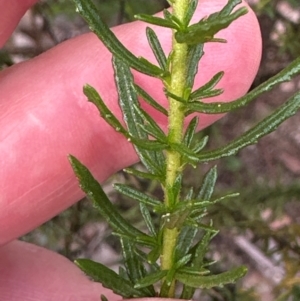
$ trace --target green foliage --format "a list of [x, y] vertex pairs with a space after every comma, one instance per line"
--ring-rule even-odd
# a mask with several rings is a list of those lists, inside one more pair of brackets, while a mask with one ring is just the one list
[[[182, 287], [180, 297], [184, 299], [192, 299], [196, 289], [219, 287], [235, 282], [247, 272], [244, 266], [216, 274], [212, 273], [207, 255], [209, 244], [218, 231], [214, 228], [212, 222], [207, 223], [204, 218], [211, 207], [227, 198], [239, 196], [233, 193], [213, 199], [214, 190], [217, 178], [217, 170], [214, 166], [207, 172], [197, 193], [191, 187], [185, 195], [183, 169], [188, 163], [192, 166], [235, 154], [244, 147], [257, 142], [260, 138], [273, 131], [285, 120], [297, 112], [300, 106], [300, 92], [294, 95], [270, 115], [242, 135], [223, 147], [211, 150], [204, 150], [208, 140], [206, 136], [198, 142], [196, 134], [198, 118], [194, 117], [185, 130], [183, 126], [186, 116], [200, 112], [215, 114], [232, 111], [247, 104], [259, 95], [280, 83], [289, 80], [300, 72], [300, 58], [280, 73], [245, 96], [228, 103], [203, 103], [203, 99], [221, 94], [223, 91], [215, 87], [225, 74], [221, 70], [205, 84], [193, 90], [194, 80], [198, 70], [198, 62], [203, 56], [206, 42], [224, 42], [213, 37], [221, 30], [229, 26], [235, 20], [246, 13], [246, 8], [233, 9], [242, 1], [230, 0], [222, 10], [207, 17], [192, 25], [188, 25], [198, 4], [195, 0], [183, 0], [169, 1], [173, 12], [165, 10], [163, 18], [141, 15], [136, 17], [148, 23], [174, 29], [173, 50], [170, 54], [165, 54], [155, 32], [148, 28], [146, 33], [150, 47], [157, 61], [158, 66], [142, 58], [138, 58], [122, 45], [101, 18], [92, 0], [74, 0], [77, 9], [87, 21], [91, 29], [100, 39], [113, 55], [114, 76], [124, 123], [116, 118], [94, 88], [88, 85], [84, 86], [84, 92], [88, 99], [96, 105], [102, 118], [112, 127], [132, 143], [146, 171], [141, 171], [130, 168], [127, 172], [138, 177], [157, 181], [161, 185], [165, 198], [160, 199], [123, 184], [116, 184], [115, 188], [122, 194], [139, 202], [141, 214], [148, 231], [145, 233], [131, 225], [116, 209], [87, 168], [74, 157], [70, 156], [72, 166], [82, 188], [111, 227], [120, 240], [125, 265], [118, 274], [99, 263], [84, 259], [77, 260], [78, 266], [95, 280], [126, 298], [160, 296], [173, 298]], [[145, 91], [136, 85], [130, 68], [153, 77], [161, 78], [170, 109], [165, 109]], [[169, 130], [166, 134], [142, 107], [137, 96], [140, 96], [155, 109], [168, 117]], [[174, 86], [174, 78], [183, 80], [182, 86]], [[157, 214], [158, 222], [152, 220], [152, 214]], [[183, 62], [183, 66], [176, 66], [175, 60]], [[160, 258], [160, 264], [155, 263]]]

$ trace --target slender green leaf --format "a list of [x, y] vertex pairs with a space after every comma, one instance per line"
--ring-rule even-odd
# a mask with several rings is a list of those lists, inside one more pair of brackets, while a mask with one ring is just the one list
[[195, 276], [201, 276], [206, 275], [210, 273], [210, 271], [204, 268], [199, 268], [201, 269], [185, 266], [181, 267], [178, 271], [183, 273], [186, 274], [192, 275]]
[[122, 194], [139, 202], [153, 207], [154, 206], [159, 206], [163, 203], [161, 201], [135, 189], [124, 184], [117, 184], [118, 183], [114, 184], [114, 186], [115, 189]]
[[158, 17], [145, 14], [139, 14], [134, 16], [135, 18], [135, 19], [151, 24], [156, 25], [173, 29], [178, 29], [178, 25], [170, 20], [169, 18], [168, 20]]
[[155, 246], [155, 240], [149, 237], [145, 234], [139, 230], [135, 228], [129, 223], [121, 216], [113, 205], [109, 200], [99, 183], [95, 179], [87, 168], [82, 164], [73, 156], [68, 156], [74, 171], [80, 183], [82, 189], [88, 196], [93, 202], [95, 206], [98, 210], [115, 232], [126, 235], [135, 241], [138, 237], [142, 238], [143, 237], [148, 238], [150, 244]]
[[164, 17], [166, 21], [172, 22], [172, 23], [177, 25], [176, 30], [180, 30], [184, 28], [184, 26], [181, 21], [168, 10], [166, 9], [164, 9], [163, 12]]
[[[214, 37], [216, 33], [223, 29], [227, 28], [232, 22], [247, 13], [246, 7], [239, 8], [231, 14], [225, 6], [223, 11], [222, 9], [219, 13], [215, 13], [206, 18], [201, 19], [199, 22], [188, 27], [188, 28], [181, 31], [177, 31], [175, 34], [175, 38], [178, 43], [185, 43], [189, 45], [194, 45], [199, 43], [214, 42], [225, 42], [225, 40]], [[230, 5], [234, 3], [235, 7], [237, 2], [233, 0], [234, 1], [230, 1]]]
[[188, 254], [178, 260], [171, 268], [171, 269], [168, 270], [161, 288], [161, 292], [160, 293], [161, 295], [169, 292], [171, 285], [171, 284], [175, 278], [174, 279], [176, 271], [181, 267], [185, 265], [190, 261], [191, 255], [192, 254]]
[[[170, 97], [177, 101], [182, 102], [180, 103], [186, 104], [188, 100], [187, 98], [181, 97], [175, 94], [174, 94], [166, 89], [164, 89], [164, 92], [167, 97]], [[187, 92], [184, 93], [186, 94], [188, 95], [189, 88]]]
[[[144, 153], [142, 158], [143, 158], [142, 162], [147, 169], [159, 179], [160, 179], [161, 183], [164, 183], [165, 179], [165, 162], [162, 160], [161, 159], [159, 155], [157, 157], [156, 154], [160, 154], [160, 152], [153, 152], [153, 154], [149, 155]], [[155, 159], [155, 161], [152, 160]]]
[[188, 162], [189, 163], [194, 164], [199, 162], [198, 155], [194, 152], [188, 148], [183, 144], [177, 144], [174, 143], [170, 144], [171, 149], [172, 149], [180, 153], [184, 158], [184, 160]]
[[144, 121], [144, 123], [142, 126], [147, 132], [158, 140], [162, 142], [167, 142], [167, 138], [165, 134], [162, 130], [153, 119], [149, 114], [140, 107], [135, 105], [133, 105], [133, 106], [136, 111]]
[[213, 90], [223, 77], [224, 76], [224, 72], [222, 71], [220, 71], [211, 78], [207, 83], [191, 93], [189, 100], [189, 102], [193, 102], [199, 99], [207, 98], [207, 93], [213, 91], [218, 91], [217, 94], [218, 92], [223, 90], [217, 89], [218, 90]]
[[182, 267], [187, 265], [191, 259], [192, 255], [191, 254], [187, 254], [181, 258], [180, 258], [175, 262], [175, 266], [174, 264], [176, 270], [180, 269]]
[[184, 19], [183, 23], [186, 28], [189, 24], [194, 14], [198, 4], [198, 0], [191, 0], [189, 4], [188, 9], [185, 16], [184, 15]]
[[137, 85], [134, 85], [135, 88], [137, 93], [144, 99], [144, 101], [160, 112], [166, 116], [168, 116], [168, 111], [153, 99], [147, 92]]
[[146, 287], [150, 285], [152, 285], [156, 283], [166, 276], [167, 272], [167, 270], [160, 270], [155, 272], [154, 272], [148, 275], [147, 276], [140, 280], [135, 284], [134, 288], [138, 289]]
[[205, 200], [209, 201], [213, 193], [215, 185], [217, 178], [217, 168], [218, 167], [214, 166], [207, 172], [203, 180], [201, 188], [196, 198], [196, 200], [202, 201]]
[[139, 290], [134, 288], [132, 283], [125, 279], [121, 277], [116, 273], [110, 269], [100, 263], [94, 262], [88, 259], [79, 259], [74, 262], [79, 266], [79, 268], [83, 271], [93, 279], [94, 281], [99, 282], [105, 287], [111, 289], [113, 292], [126, 298], [145, 297], [145, 295]]
[[203, 212], [203, 209], [206, 209], [207, 207], [217, 203], [225, 200], [229, 198], [233, 198], [238, 196], [241, 194], [237, 193], [231, 193], [216, 199], [207, 201], [194, 201], [192, 207], [191, 217], [195, 217], [195, 218]]
[[208, 136], [204, 136], [203, 138], [199, 140], [193, 148], [192, 150], [197, 154], [206, 146], [209, 138]]
[[146, 29], [146, 33], [148, 40], [150, 46], [156, 59], [160, 66], [162, 70], [168, 71], [167, 68], [167, 59], [162, 47], [155, 32], [151, 28], [147, 27]]
[[186, 129], [183, 140], [184, 144], [189, 148], [190, 147], [196, 131], [198, 125], [199, 119], [196, 115], [190, 122]]
[[[162, 153], [158, 154], [158, 152], [148, 151], [151, 150], [163, 149], [164, 146], [154, 141], [143, 142], [143, 140], [147, 140], [147, 135], [137, 124], [143, 124], [143, 119], [137, 113], [133, 105], [139, 106], [137, 96], [133, 82], [133, 77], [128, 66], [121, 60], [116, 57], [113, 60], [113, 65], [115, 73], [115, 81], [117, 86], [119, 97], [119, 103], [123, 113], [125, 122], [132, 137], [132, 142], [137, 145], [136, 150], [140, 159], [147, 169], [152, 173], [160, 176], [164, 176], [165, 170], [165, 164], [162, 164], [164, 157]], [[159, 157], [159, 161], [155, 160]], [[142, 144], [143, 148], [140, 147]]]
[[233, 283], [244, 276], [247, 272], [247, 268], [243, 266], [236, 268], [226, 272], [216, 275], [204, 276], [200, 276], [188, 274], [186, 273], [178, 272], [175, 274], [175, 278], [179, 281], [189, 286], [196, 288], [202, 288], [208, 289], [217, 286], [221, 287], [226, 284]]
[[[147, 254], [141, 250], [137, 248], [135, 250], [137, 256], [141, 262], [148, 262], [149, 264], [148, 257], [148, 252]], [[154, 263], [153, 261], [149, 267], [149, 271], [147, 272], [151, 273], [155, 271], [161, 270], [160, 269], [160, 267], [156, 261]], [[152, 250], [157, 248], [158, 247], [160, 248], [159, 244], [152, 249]]]
[[175, 251], [175, 260], [178, 260], [183, 257], [188, 253], [194, 242], [195, 237], [198, 232], [198, 229], [189, 227], [183, 227], [179, 236]]
[[236, 100], [229, 102], [228, 101], [220, 102], [207, 103], [199, 102], [191, 103], [187, 104], [188, 108], [187, 114], [195, 112], [200, 112], [208, 114], [217, 114], [229, 112], [237, 109], [242, 107], [246, 105], [263, 93], [269, 91], [278, 85], [284, 82], [290, 81], [293, 77], [300, 74], [300, 56], [280, 72], [257, 87], [248, 93], [244, 96], [239, 98]]
[[107, 107], [102, 99], [98, 93], [93, 87], [89, 85], [85, 85], [84, 88], [84, 93], [87, 97], [89, 101], [95, 104], [99, 111], [102, 118], [118, 132], [122, 133], [127, 139], [129, 136], [129, 134], [125, 129], [120, 122]]
[[133, 168], [127, 168], [122, 170], [127, 173], [138, 177], [155, 181], [163, 182], [163, 179], [161, 178], [157, 175], [151, 174], [152, 173], [143, 172]]
[[187, 59], [187, 72], [185, 90], [183, 96], [184, 99], [188, 99], [190, 97], [190, 93], [192, 90], [194, 83], [195, 77], [198, 71], [198, 64], [200, 60], [204, 54], [203, 48], [204, 44], [195, 44], [197, 45], [190, 46], [189, 49]]
[[142, 214], [144, 220], [148, 229], [152, 236], [156, 236], [157, 234], [154, 225], [152, 221], [152, 218], [150, 212], [146, 206], [142, 203], [140, 201], [140, 210]]
[[[207, 252], [210, 241], [217, 235], [218, 231], [206, 231], [202, 238], [200, 242], [196, 245], [195, 250], [192, 261], [191, 266], [195, 268], [199, 268], [203, 266], [205, 255]], [[210, 225], [212, 228], [212, 223]]]
[[[134, 284], [146, 276], [147, 272], [145, 268], [139, 259], [135, 252], [135, 248], [134, 244], [130, 241], [126, 239], [122, 238], [121, 240], [121, 244], [122, 248], [125, 267], [130, 280]], [[144, 287], [141, 291], [144, 295], [149, 297], [154, 296], [155, 296], [155, 292], [153, 287], [151, 286], [147, 286], [149, 287]]]
[[[164, 150], [168, 148], [168, 144], [157, 140], [156, 140], [137, 139], [132, 137], [128, 139], [138, 148], [140, 153], [141, 153], [142, 150], [153, 151], [160, 151]], [[142, 125], [138, 124], [139, 127], [144, 130], [145, 133], [149, 132], [149, 134], [154, 135], [152, 131], [148, 128]]]
[[241, 0], [230, 0], [218, 14], [216, 14], [216, 18], [219, 17], [223, 17], [229, 15], [233, 10], [236, 6], [242, 2]]
[[161, 247], [159, 244], [158, 246], [153, 248], [148, 254], [147, 259], [148, 263], [150, 263], [152, 265], [157, 262], [157, 261], [159, 258], [161, 254]]
[[[200, 241], [195, 245], [192, 259], [191, 265], [191, 269], [193, 269], [200, 272], [198, 273], [200, 273], [204, 271], [205, 274], [208, 274], [206, 269], [203, 268], [204, 257], [207, 252], [209, 244], [212, 239], [217, 233], [217, 232], [210, 231], [206, 231], [204, 235]], [[187, 285], [184, 285], [182, 292], [181, 298], [189, 300], [192, 299], [193, 296], [195, 292], [195, 288]], [[212, 222], [211, 225], [212, 227]]]
[[184, 199], [185, 202], [187, 202], [191, 201], [194, 193], [194, 191], [193, 187], [191, 187], [188, 192]]
[[270, 133], [276, 129], [281, 123], [295, 114], [299, 110], [300, 106], [300, 92], [298, 92], [282, 105], [278, 108], [270, 115], [260, 122], [255, 126], [251, 129], [246, 132], [241, 136], [230, 143], [222, 147], [212, 151], [202, 152], [199, 156], [199, 162], [205, 162], [233, 155], [243, 148], [249, 145], [257, 143], [258, 139]]
[[166, 188], [166, 194], [167, 194], [171, 209], [177, 202], [178, 204], [178, 200], [180, 192], [182, 185], [182, 173], [179, 173], [176, 178], [172, 186], [168, 185]]
[[165, 76], [163, 70], [147, 61], [142, 61], [131, 53], [129, 50], [124, 47], [122, 43], [118, 40], [114, 34], [101, 19], [100, 15], [97, 11], [97, 9], [91, 0], [73, 0], [76, 5], [77, 10], [83, 17], [88, 23], [90, 28], [99, 38], [104, 44], [109, 51], [114, 55], [125, 61], [133, 68], [143, 73], [156, 77], [161, 77], [161, 78]]

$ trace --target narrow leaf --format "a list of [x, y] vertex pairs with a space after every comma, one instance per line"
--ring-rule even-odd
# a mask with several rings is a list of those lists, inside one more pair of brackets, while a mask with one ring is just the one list
[[135, 189], [124, 184], [114, 184], [114, 188], [119, 192], [124, 195], [135, 200], [139, 202], [153, 207], [154, 206], [159, 206], [163, 203], [161, 201]]
[[151, 28], [147, 27], [146, 29], [146, 33], [148, 40], [150, 46], [156, 59], [160, 66], [162, 70], [168, 71], [167, 68], [167, 59], [165, 54], [160, 43], [156, 34]]
[[[135, 284], [136, 282], [145, 277], [146, 273], [147, 273], [145, 268], [137, 256], [135, 252], [135, 248], [134, 244], [130, 241], [126, 239], [122, 238], [121, 240], [121, 244], [123, 253], [124, 262], [126, 269], [126, 271], [131, 281], [131, 283]], [[141, 291], [145, 296], [155, 296], [155, 292], [153, 287], [149, 286], [148, 287], [144, 287]]]
[[84, 93], [87, 97], [89, 101], [95, 104], [99, 111], [102, 118], [118, 132], [122, 133], [127, 139], [129, 135], [129, 134], [125, 129], [120, 122], [107, 107], [102, 99], [98, 93], [93, 87], [89, 85], [85, 85], [84, 88]]
[[172, 186], [168, 185], [167, 184], [166, 190], [166, 194], [167, 192], [168, 199], [170, 203], [170, 207], [172, 208], [174, 204], [178, 203], [178, 199], [179, 195], [182, 185], [182, 173], [178, 174]]
[[233, 10], [236, 6], [242, 2], [241, 0], [230, 0], [219, 13], [218, 16], [222, 17], [225, 16], [229, 15]]
[[191, 93], [189, 100], [189, 102], [193, 102], [200, 99], [207, 98], [208, 92], [209, 91], [223, 91], [219, 89], [217, 90], [213, 90], [223, 77], [224, 76], [224, 72], [222, 71], [220, 71], [211, 78], [207, 83]]
[[199, 44], [189, 47], [189, 48], [187, 60], [187, 67], [186, 86], [184, 96], [183, 98], [185, 99], [189, 98], [190, 94], [190, 92], [192, 89], [194, 84], [194, 80], [196, 75], [198, 71], [198, 65], [200, 60], [204, 54], [203, 48], [204, 44]]
[[116, 37], [112, 31], [106, 25], [101, 18], [95, 6], [91, 0], [73, 0], [76, 5], [77, 10], [83, 17], [88, 23], [90, 28], [98, 37], [104, 44], [109, 51], [114, 55], [125, 61], [133, 68], [143, 73], [156, 77], [163, 77], [164, 73], [161, 69], [147, 61], [147, 64], [144, 60], [143, 62], [135, 56], [127, 49], [123, 45]]
[[179, 281], [191, 287], [197, 288], [208, 289], [217, 286], [222, 286], [226, 284], [233, 283], [244, 276], [247, 272], [247, 268], [243, 266], [223, 273], [217, 275], [205, 276], [197, 276], [180, 272], [175, 273], [175, 278]]
[[235, 20], [247, 13], [247, 9], [244, 7], [238, 9], [231, 14], [226, 14], [222, 13], [222, 17], [217, 18], [217, 13], [212, 15], [207, 18], [204, 18], [197, 23], [190, 26], [186, 29], [182, 31], [177, 31], [175, 34], [175, 38], [178, 43], [185, 43], [189, 45], [194, 45], [199, 43], [214, 42], [225, 42], [221, 39], [214, 38], [215, 34], [221, 30], [226, 28]]
[[198, 202], [196, 201], [193, 203], [191, 216], [195, 216], [196, 219], [197, 215], [201, 213], [203, 209], [207, 208], [207, 207], [217, 203], [225, 200], [229, 198], [233, 198], [238, 196], [241, 194], [237, 193], [231, 193], [216, 199], [207, 201], [202, 201]]
[[[134, 86], [133, 81], [133, 77], [128, 66], [121, 60], [115, 57], [113, 60], [113, 65], [115, 73], [115, 81], [117, 86], [119, 97], [119, 103], [122, 110], [124, 116], [124, 120], [132, 137], [132, 141], [137, 145], [139, 141], [139, 139], [143, 140], [147, 140], [147, 135], [137, 124], [143, 124], [143, 120], [137, 113], [133, 106], [134, 105], [139, 106], [136, 92]], [[145, 141], [141, 144], [140, 142], [136, 149], [137, 153], [139, 157], [142, 162], [151, 173], [156, 174], [160, 176], [164, 176], [165, 170], [164, 171], [165, 165], [160, 163], [165, 159], [162, 153], [149, 151], [147, 150], [159, 150], [163, 148], [160, 144], [155, 142], [149, 141], [147, 142]], [[159, 161], [155, 160], [159, 157]], [[143, 148], [139, 147], [142, 144]]]
[[[192, 252], [193, 255], [191, 265], [191, 269], [193, 269], [200, 272], [198, 273], [200, 273], [207, 270], [202, 267], [203, 265], [204, 257], [207, 252], [208, 247], [211, 240], [216, 234], [216, 232], [206, 231], [204, 235], [201, 240], [201, 241], [198, 242], [194, 248], [194, 252]], [[195, 292], [195, 288], [192, 287], [187, 285], [184, 285], [182, 293], [181, 298], [189, 300], [192, 299], [193, 296]], [[207, 274], [207, 272], [204, 273]]]
[[94, 281], [99, 282], [105, 287], [111, 289], [113, 292], [126, 298], [145, 297], [141, 291], [134, 288], [131, 282], [121, 277], [116, 273], [102, 264], [86, 259], [79, 259], [74, 262], [78, 265], [80, 269], [93, 279]]
[[[196, 246], [192, 261], [191, 266], [195, 268], [199, 268], [203, 266], [204, 260], [205, 255], [207, 252], [210, 241], [217, 235], [218, 231], [206, 231], [201, 240]], [[212, 228], [212, 223], [210, 225]]]
[[155, 181], [163, 182], [163, 179], [161, 178], [157, 175], [151, 174], [152, 173], [143, 172], [139, 170], [132, 168], [127, 168], [122, 170], [128, 174], [133, 175], [137, 177], [138, 177]]
[[191, 256], [193, 255], [190, 254], [188, 254], [184, 256], [183, 257], [178, 259], [179, 260], [175, 262], [175, 266], [174, 264], [176, 270], [177, 270], [182, 267], [187, 265], [190, 260], [191, 260]]
[[135, 19], [151, 24], [160, 26], [174, 29], [178, 29], [178, 25], [170, 20], [170, 19], [167, 20], [162, 18], [145, 14], [139, 14], [134, 16], [135, 18]]
[[152, 236], [156, 236], [157, 235], [156, 232], [152, 219], [151, 215], [147, 207], [142, 203], [140, 203], [140, 210], [142, 214], [144, 220], [148, 229]]
[[158, 140], [162, 142], [167, 142], [167, 138], [165, 134], [162, 130], [148, 113], [138, 106], [134, 105], [133, 106], [136, 111], [144, 121], [144, 128], [148, 130], [146, 131], [149, 133]]
[[218, 167], [214, 166], [207, 172], [203, 180], [201, 188], [196, 198], [196, 200], [210, 200], [211, 197], [213, 193], [217, 177], [217, 168]]
[[188, 192], [184, 199], [185, 202], [191, 201], [194, 193], [194, 191], [193, 187], [191, 187]]
[[185, 16], [184, 15], [184, 20], [183, 22], [185, 27], [187, 27], [189, 24], [194, 14], [198, 4], [198, 0], [191, 0], [189, 4], [188, 9]]
[[195, 276], [201, 276], [206, 275], [210, 273], [210, 271], [204, 268], [199, 268], [201, 269], [185, 266], [181, 267], [178, 271], [183, 273], [186, 274], [192, 275]]
[[241, 136], [225, 146], [212, 151], [202, 152], [199, 156], [199, 162], [206, 162], [233, 155], [243, 148], [249, 145], [257, 143], [258, 139], [270, 133], [276, 129], [281, 123], [295, 114], [299, 110], [300, 106], [300, 92], [298, 92], [282, 105], [278, 108], [270, 115], [260, 122], [255, 126], [251, 129], [246, 132]]
[[190, 147], [196, 131], [198, 125], [199, 119], [196, 115], [190, 122], [186, 129], [183, 140], [184, 144], [189, 148]]
[[147, 92], [137, 85], [134, 85], [135, 88], [137, 93], [144, 99], [144, 101], [160, 112], [166, 116], [168, 116], [168, 111], [153, 99]]
[[163, 13], [164, 17], [166, 21], [172, 22], [172, 23], [177, 25], [176, 30], [180, 30], [184, 28], [184, 26], [179, 19], [172, 14], [169, 10], [165, 9], [164, 8]]
[[277, 74], [246, 94], [245, 96], [241, 97], [236, 100], [229, 102], [228, 101], [220, 102], [207, 103], [199, 102], [188, 104], [189, 108], [189, 113], [196, 112], [200, 112], [208, 114], [216, 114], [225, 113], [245, 106], [260, 95], [272, 89], [276, 86], [284, 82], [290, 81], [293, 77], [300, 74], [300, 57], [299, 57]]
[[179, 236], [175, 251], [175, 260], [178, 260], [183, 257], [188, 253], [190, 249], [193, 244], [194, 240], [195, 237], [198, 232], [198, 229], [189, 227], [183, 227]]
[[[148, 263], [150, 263], [153, 267], [153, 264], [155, 264], [159, 258], [161, 254], [161, 247], [159, 244], [158, 246], [153, 248], [148, 254], [147, 259]], [[159, 268], [158, 269], [159, 271]]]
[[189, 163], [194, 164], [199, 162], [199, 158], [198, 158], [197, 154], [188, 148], [183, 144], [177, 144], [173, 143], [171, 144], [170, 145], [171, 149], [172, 149], [180, 153], [184, 158], [184, 160], [188, 162]]
[[199, 140], [193, 148], [192, 150], [197, 154], [206, 146], [209, 138], [208, 136], [204, 136], [203, 138]]
[[139, 261], [135, 255], [135, 248], [133, 244], [128, 240], [124, 238], [120, 239], [121, 244], [126, 272], [131, 282], [134, 283], [140, 279], [143, 278], [146, 271]]
[[[157, 140], [137, 139], [132, 137], [128, 139], [138, 148], [140, 154], [142, 150], [153, 151], [160, 151], [164, 150], [168, 148], [168, 144]], [[138, 124], [138, 125], [146, 134], [149, 130], [149, 134], [154, 135], [153, 132], [146, 127]], [[156, 163], [155, 161], [154, 165]]]
[[87, 168], [82, 164], [73, 156], [69, 156], [69, 159], [75, 173], [80, 183], [81, 188], [93, 202], [95, 206], [98, 210], [115, 232], [126, 235], [127, 236], [134, 240], [136, 240], [138, 236], [143, 237], [150, 238], [149, 242], [152, 241], [152, 245], [155, 245], [155, 241], [139, 230], [135, 228], [129, 223], [121, 216], [113, 205], [109, 200], [99, 183], [95, 179]]
[[167, 270], [160, 270], [155, 272], [154, 272], [148, 275], [147, 276], [140, 280], [135, 284], [134, 288], [138, 289], [146, 287], [150, 285], [152, 285], [156, 283], [166, 276], [167, 272]]

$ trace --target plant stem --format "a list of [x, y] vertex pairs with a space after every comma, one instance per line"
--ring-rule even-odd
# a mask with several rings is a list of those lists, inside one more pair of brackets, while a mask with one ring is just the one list
[[[186, 65], [188, 50], [188, 46], [185, 44], [181, 44], [177, 43], [173, 35], [172, 53], [171, 56], [171, 76], [169, 81], [165, 85], [168, 90], [175, 95], [182, 96], [184, 91], [186, 80]], [[169, 100], [168, 138], [170, 143], [181, 143], [183, 136], [184, 114], [183, 107], [181, 103], [169, 97]], [[165, 204], [167, 208], [171, 208], [180, 199], [174, 200], [170, 199], [168, 192], [172, 190], [175, 181], [177, 177], [181, 172], [181, 155], [175, 151], [166, 151], [166, 178], [164, 190], [165, 192]], [[171, 270], [174, 264], [174, 252], [179, 232], [179, 231], [176, 227], [172, 229], [165, 228], [163, 234], [163, 245], [161, 257], [161, 270]], [[189, 4], [189, 0], [175, 0], [172, 6], [174, 16], [181, 20], [183, 20]], [[162, 297], [174, 298], [175, 292], [175, 282], [173, 282], [167, 295]]]

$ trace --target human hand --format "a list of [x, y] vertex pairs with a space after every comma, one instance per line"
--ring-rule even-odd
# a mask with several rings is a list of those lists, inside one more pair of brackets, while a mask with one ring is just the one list
[[[100, 293], [105, 293], [111, 301], [119, 297], [102, 288], [100, 284], [90, 282], [75, 266], [66, 259], [52, 252], [23, 242], [11, 241], [35, 228], [83, 197], [67, 158], [68, 153], [74, 155], [89, 167], [98, 180], [102, 181], [118, 170], [135, 162], [137, 158], [130, 144], [121, 136], [113, 130], [100, 118], [96, 108], [88, 102], [82, 92], [83, 85], [88, 82], [97, 89], [112, 110], [121, 116], [117, 104], [117, 96], [114, 86], [110, 55], [97, 38], [92, 34], [86, 34], [63, 43], [30, 61], [19, 64], [0, 72], [0, 152], [1, 156], [0, 181], [0, 258], [0, 301], [29, 300], [55, 301], [76, 300], [99, 300]], [[226, 74], [219, 85], [226, 92], [211, 101], [230, 101], [242, 95], [248, 90], [257, 71], [261, 53], [261, 44], [259, 28], [254, 13], [249, 12], [219, 34], [228, 40], [227, 44], [212, 43], [205, 46], [205, 55], [200, 64], [200, 72], [196, 81], [197, 86], [204, 83], [220, 70], [224, 70]], [[0, 12], [0, 45], [3, 45], [23, 14], [37, 0], [0, 0], [3, 8]], [[136, 54], [151, 58], [144, 33], [146, 24], [138, 22], [116, 27], [114, 31], [126, 46]], [[158, 88], [159, 80], [136, 74], [136, 81], [156, 98], [164, 102], [163, 92]], [[227, 1], [223, 0], [213, 1], [200, 1], [198, 18], [223, 7]], [[170, 48], [169, 42], [170, 30], [160, 28], [158, 34], [166, 49]], [[200, 128], [206, 127], [221, 116], [202, 116], [200, 120]], [[157, 116], [156, 121], [161, 124], [165, 121]]]

